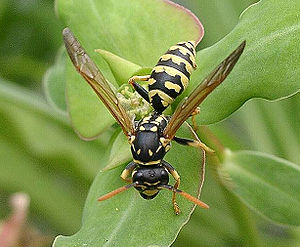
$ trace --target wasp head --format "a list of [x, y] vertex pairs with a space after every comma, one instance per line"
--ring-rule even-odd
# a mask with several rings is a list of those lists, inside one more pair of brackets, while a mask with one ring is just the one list
[[164, 167], [160, 166], [140, 166], [133, 174], [133, 182], [138, 184], [134, 187], [140, 192], [140, 195], [145, 199], [153, 199], [159, 192], [159, 191], [158, 187], [162, 185], [167, 185], [169, 181], [169, 177], [168, 173]]

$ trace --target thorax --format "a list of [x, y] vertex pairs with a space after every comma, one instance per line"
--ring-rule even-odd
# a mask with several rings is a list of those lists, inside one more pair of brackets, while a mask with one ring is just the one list
[[163, 135], [163, 131], [167, 124], [167, 118], [162, 115], [153, 114], [153, 115], [148, 116], [139, 121], [136, 125], [136, 134], [130, 138], [131, 150], [133, 157], [135, 162], [141, 165], [152, 165], [159, 164], [168, 150], [170, 149], [170, 142], [167, 143]]

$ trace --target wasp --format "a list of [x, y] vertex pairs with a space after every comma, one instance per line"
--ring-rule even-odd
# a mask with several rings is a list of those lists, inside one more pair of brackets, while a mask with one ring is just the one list
[[[172, 192], [172, 203], [176, 216], [181, 212], [176, 201], [176, 193], [204, 209], [209, 206], [197, 198], [179, 189], [180, 181], [180, 176], [173, 166], [164, 160], [164, 156], [170, 149], [172, 140], [180, 144], [197, 147], [207, 151], [212, 151], [199, 140], [187, 139], [175, 136], [178, 129], [197, 109], [200, 104], [216, 87], [222, 83], [233, 68], [245, 48], [245, 41], [214, 69], [196, 88], [193, 92], [178, 105], [172, 116], [163, 116], [163, 112], [186, 87], [192, 72], [196, 67], [195, 58], [195, 42], [191, 41], [179, 43], [169, 49], [159, 60], [149, 76], [134, 76], [128, 80], [135, 90], [154, 108], [154, 112], [138, 121], [132, 120], [124, 108], [109, 84], [95, 64], [87, 54], [68, 27], [63, 32], [64, 43], [71, 60], [79, 74], [85, 79], [108, 109], [120, 126], [127, 137], [130, 145], [133, 159], [124, 169], [120, 177], [129, 183], [100, 197], [97, 201], [102, 201], [110, 198], [133, 187], [137, 190], [144, 199], [153, 199], [162, 190], [168, 190]], [[148, 91], [140, 85], [135, 81], [147, 81]], [[174, 185], [169, 185], [169, 173], [176, 181]]]

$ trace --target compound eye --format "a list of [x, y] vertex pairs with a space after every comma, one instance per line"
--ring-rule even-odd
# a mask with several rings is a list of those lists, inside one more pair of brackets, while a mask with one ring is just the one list
[[136, 172], [133, 176], [133, 182], [139, 182], [141, 185], [144, 181], [144, 176], [142, 172]]
[[167, 171], [166, 170], [162, 170], [161, 173], [161, 184], [168, 184], [169, 180], [169, 175]]

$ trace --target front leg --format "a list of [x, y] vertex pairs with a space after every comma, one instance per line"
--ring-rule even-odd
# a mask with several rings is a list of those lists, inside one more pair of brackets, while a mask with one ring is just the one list
[[140, 95], [143, 98], [149, 103], [150, 102], [148, 94], [148, 91], [136, 82], [137, 81], [148, 81], [150, 77], [150, 75], [145, 75], [147, 76], [134, 76], [129, 79], [128, 83], [133, 86], [133, 87]]
[[121, 175], [121, 177], [124, 181], [128, 183], [132, 183], [132, 178], [128, 178], [128, 177], [137, 166], [137, 164], [136, 163], [132, 161], [133, 162], [131, 162], [126, 166]]
[[[176, 182], [174, 185], [175, 190], [178, 189], [178, 188], [180, 184], [180, 176], [177, 172], [173, 167], [172, 165], [167, 162], [163, 160], [162, 161], [162, 166], [166, 168], [171, 175], [172, 175]], [[176, 201], [176, 193], [177, 192], [173, 191], [172, 200], [173, 207], [176, 215], [178, 215], [180, 213], [180, 209]]]

